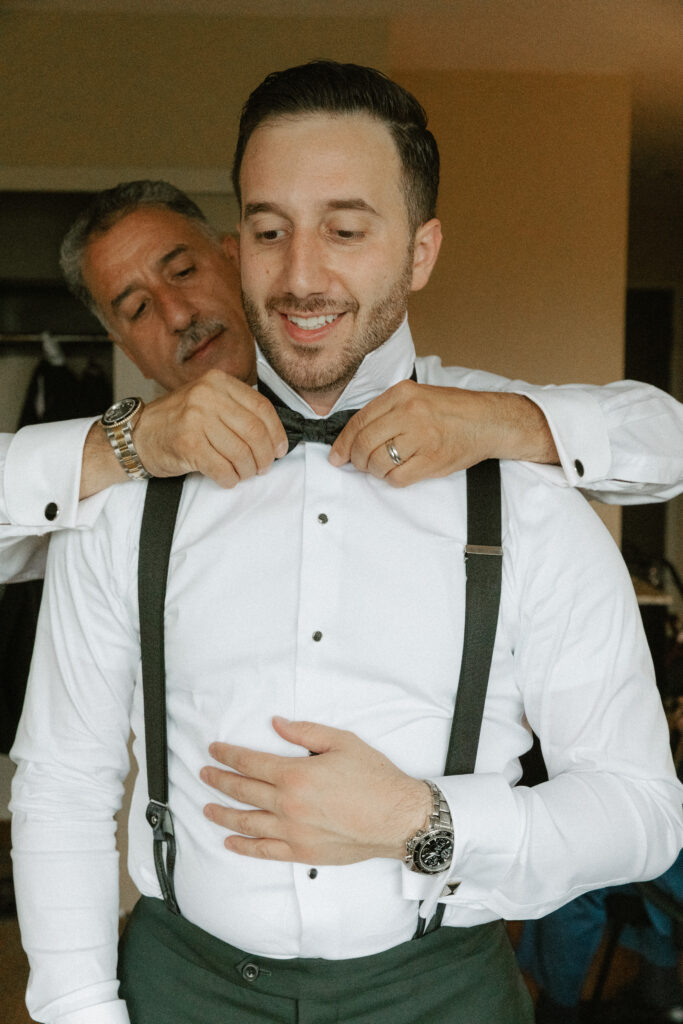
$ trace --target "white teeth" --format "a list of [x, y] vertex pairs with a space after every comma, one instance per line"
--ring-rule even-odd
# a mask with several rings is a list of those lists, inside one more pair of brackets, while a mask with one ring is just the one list
[[304, 330], [315, 330], [333, 322], [337, 318], [338, 314], [332, 314], [330, 315], [311, 317], [299, 317], [288, 315], [287, 318], [291, 323]]

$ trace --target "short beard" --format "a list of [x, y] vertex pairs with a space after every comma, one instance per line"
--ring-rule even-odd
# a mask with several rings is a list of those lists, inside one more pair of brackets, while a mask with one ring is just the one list
[[322, 315], [335, 312], [356, 313], [359, 304], [351, 302], [342, 309], [330, 299], [323, 296], [316, 296], [300, 301], [290, 294], [267, 300], [266, 315], [262, 316], [259, 309], [246, 293], [242, 293], [243, 306], [249, 328], [272, 367], [281, 379], [298, 392], [303, 394], [340, 393], [354, 376], [366, 355], [383, 345], [403, 322], [412, 281], [413, 254], [411, 249], [400, 275], [385, 295], [370, 309], [367, 322], [360, 331], [354, 332], [334, 361], [322, 367], [316, 366], [316, 358], [320, 350], [320, 346], [299, 347], [294, 355], [280, 347], [274, 326], [268, 322], [267, 313], [275, 310]]

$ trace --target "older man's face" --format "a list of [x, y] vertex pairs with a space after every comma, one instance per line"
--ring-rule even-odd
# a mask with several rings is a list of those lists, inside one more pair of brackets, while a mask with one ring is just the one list
[[229, 240], [220, 244], [207, 237], [193, 221], [163, 207], [142, 207], [119, 220], [109, 231], [92, 239], [84, 254], [83, 275], [114, 340], [146, 375], [171, 390], [200, 376], [210, 368], [218, 368], [250, 383], [256, 378], [253, 341], [243, 313], [236, 254]]

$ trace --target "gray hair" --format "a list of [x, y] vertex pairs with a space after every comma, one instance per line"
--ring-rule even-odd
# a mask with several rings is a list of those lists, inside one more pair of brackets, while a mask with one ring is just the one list
[[127, 215], [143, 207], [154, 207], [168, 209], [185, 217], [192, 222], [209, 238], [218, 243], [219, 236], [198, 206], [183, 192], [168, 182], [155, 180], [139, 180], [120, 184], [97, 194], [77, 218], [68, 231], [61, 245], [59, 263], [69, 290], [106, 325], [102, 313], [84, 280], [82, 269], [84, 253], [93, 238], [103, 235]]

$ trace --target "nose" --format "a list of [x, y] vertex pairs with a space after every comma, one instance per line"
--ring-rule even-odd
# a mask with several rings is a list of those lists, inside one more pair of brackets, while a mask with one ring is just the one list
[[193, 301], [184, 293], [171, 285], [158, 289], [156, 297], [157, 306], [161, 316], [168, 330], [174, 334], [187, 328], [198, 315], [199, 311]]
[[288, 292], [300, 298], [316, 294], [324, 294], [328, 289], [330, 274], [326, 261], [324, 242], [316, 232], [299, 230], [293, 233], [285, 254], [285, 285]]

